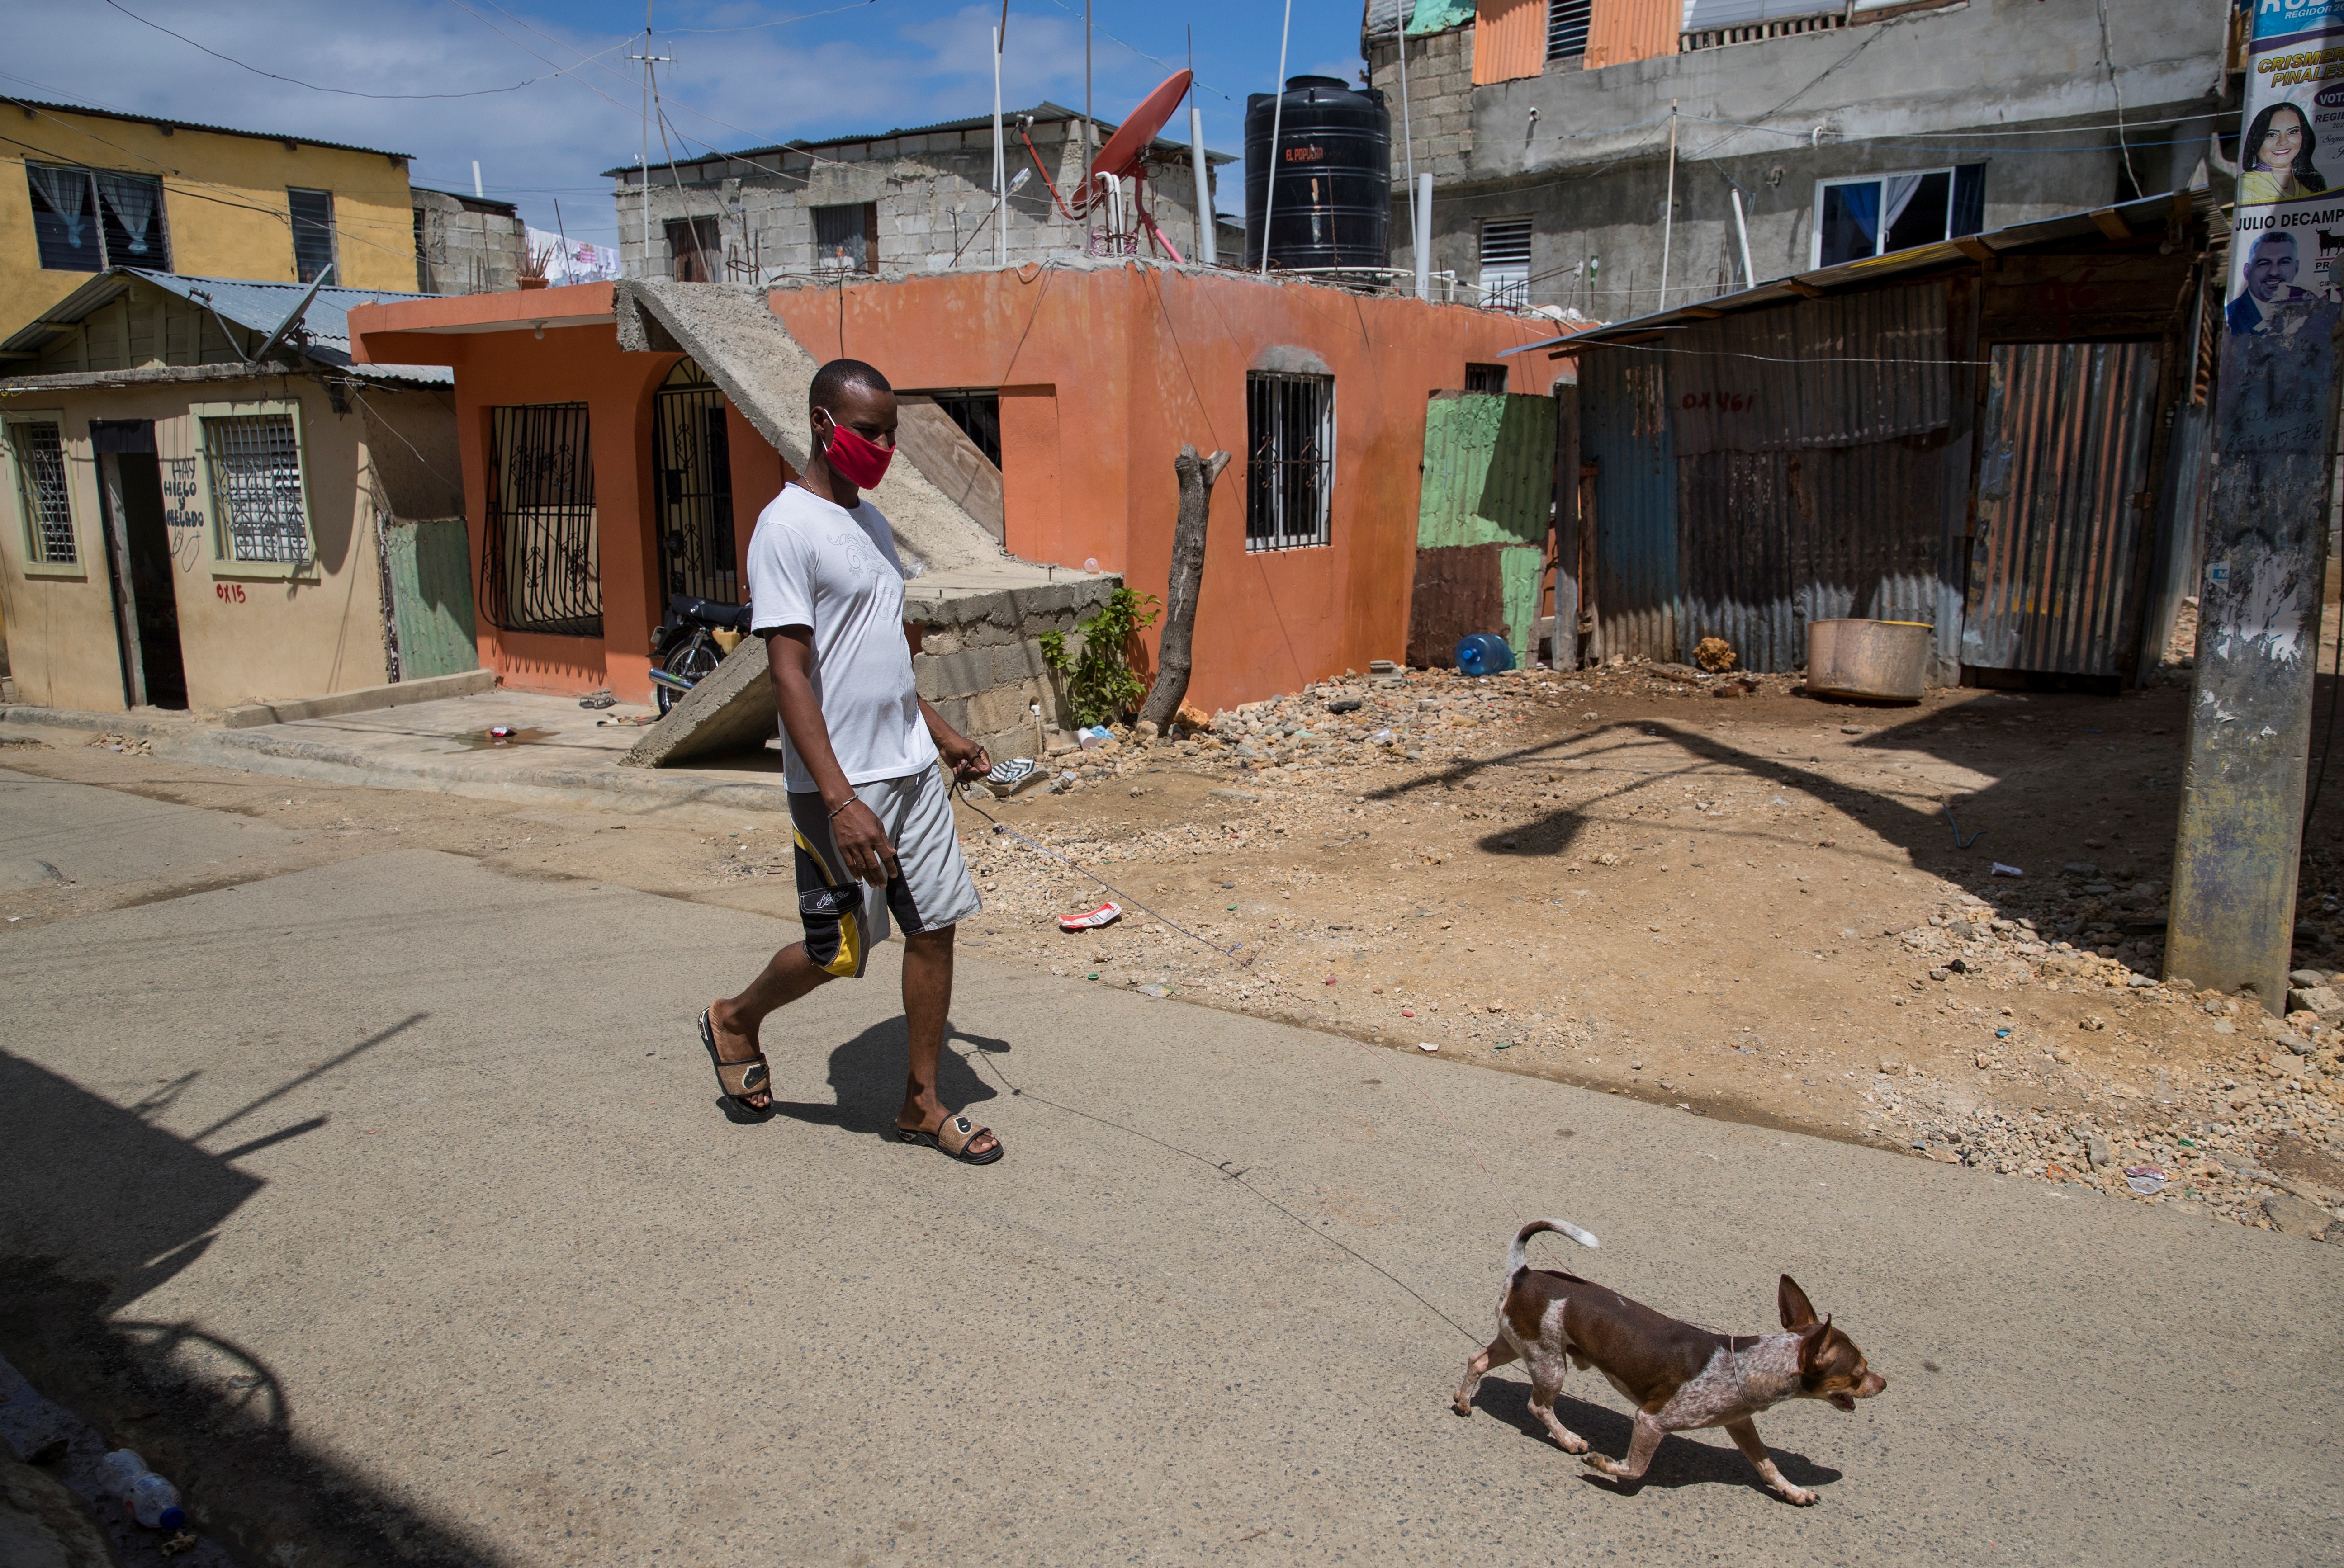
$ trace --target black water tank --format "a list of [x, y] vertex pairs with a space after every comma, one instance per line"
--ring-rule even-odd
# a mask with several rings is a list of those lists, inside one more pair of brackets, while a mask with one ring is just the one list
[[[1267, 206], [1270, 265], [1282, 268], [1387, 266], [1390, 208], [1390, 116], [1380, 90], [1352, 88], [1336, 77], [1304, 75], [1288, 78], [1284, 95], [1250, 95], [1245, 122], [1246, 191], [1246, 266], [1258, 268], [1262, 261]], [[1272, 166], [1277, 174], [1275, 202], [1268, 201]], [[1271, 145], [1274, 117], [1279, 145], [1273, 159]]]

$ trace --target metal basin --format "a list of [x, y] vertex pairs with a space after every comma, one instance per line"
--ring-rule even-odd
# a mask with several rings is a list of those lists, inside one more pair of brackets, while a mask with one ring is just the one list
[[1808, 628], [1807, 689], [1813, 694], [1874, 700], [1915, 702], [1924, 698], [1935, 628], [1929, 623], [1844, 618], [1812, 621]]

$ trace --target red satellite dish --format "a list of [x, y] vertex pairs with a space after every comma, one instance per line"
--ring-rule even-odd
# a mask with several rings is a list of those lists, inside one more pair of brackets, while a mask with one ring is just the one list
[[1184, 68], [1164, 81], [1126, 119], [1096, 156], [1089, 172], [1095, 176], [1106, 173], [1121, 178], [1135, 175], [1148, 147], [1188, 93], [1193, 74]]

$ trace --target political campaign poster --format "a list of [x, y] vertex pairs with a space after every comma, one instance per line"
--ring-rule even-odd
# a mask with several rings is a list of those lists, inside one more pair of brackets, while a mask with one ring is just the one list
[[2332, 336], [2344, 311], [2344, 0], [2255, 0], [2225, 308], [2225, 450], [2292, 451], [2324, 441], [2324, 403], [2306, 382], [2332, 378]]

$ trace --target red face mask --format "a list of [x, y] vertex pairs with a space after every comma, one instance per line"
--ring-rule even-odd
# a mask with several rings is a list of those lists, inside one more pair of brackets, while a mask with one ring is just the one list
[[881, 447], [850, 428], [835, 424], [823, 455], [834, 472], [859, 490], [871, 488], [881, 483], [894, 455], [894, 447]]

